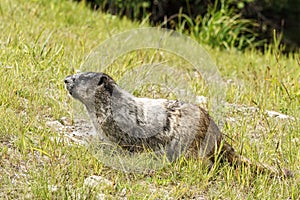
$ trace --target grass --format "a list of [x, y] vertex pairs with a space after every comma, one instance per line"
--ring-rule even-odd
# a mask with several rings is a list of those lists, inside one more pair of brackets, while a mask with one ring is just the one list
[[[206, 46], [207, 50], [216, 62], [221, 74], [225, 81], [231, 80], [226, 96], [226, 102], [258, 107], [260, 111], [253, 115], [229, 110], [223, 118], [234, 117], [236, 122], [228, 121], [223, 128], [224, 133], [234, 139], [233, 146], [251, 159], [296, 170], [296, 177], [289, 179], [271, 178], [266, 174], [253, 174], [245, 166], [234, 169], [226, 164], [215, 165], [212, 170], [207, 171], [198, 160], [181, 160], [150, 175], [126, 173], [106, 167], [83, 147], [70, 145], [62, 140], [60, 135], [46, 126], [48, 120], [61, 120], [62, 116], [72, 119], [72, 101], [64, 88], [63, 78], [78, 69], [89, 52], [103, 41], [116, 33], [146, 25], [135, 23], [109, 15], [89, 10], [86, 6], [70, 1], [40, 1], [2, 0], [0, 4], [0, 75], [0, 199], [77, 199], [96, 199], [98, 192], [106, 194], [106, 198], [121, 197], [125, 187], [127, 199], [155, 199], [204, 197], [212, 199], [298, 199], [300, 195], [299, 173], [300, 93], [300, 53], [285, 55], [280, 53], [278, 45], [266, 48], [266, 53], [262, 54], [254, 50], [247, 50], [243, 53], [235, 51], [220, 51]], [[134, 52], [117, 60], [110, 71], [117, 80], [128, 67], [148, 61], [144, 53]], [[91, 175], [99, 175], [113, 181], [114, 185], [91, 189], [83, 187], [84, 179]], [[280, 112], [293, 116], [296, 120], [276, 120], [263, 114], [266, 109]], [[158, 59], [171, 58], [172, 55], [165, 53]], [[199, 93], [207, 91], [199, 86]], [[140, 95], [152, 95], [141, 92]], [[182, 62], [175, 60], [179, 66]]]
[[[199, 16], [194, 19], [185, 14], [179, 14], [178, 18], [178, 22], [177, 31], [189, 34], [193, 38], [198, 41], [202, 43], [208, 44], [212, 47], [216, 49], [229, 49], [236, 48], [239, 50], [243, 50], [249, 47], [259, 47], [263, 45], [263, 41], [257, 39], [257, 33], [253, 30], [257, 25], [255, 21], [250, 20], [241, 18], [240, 14], [236, 14], [236, 11], [228, 6], [223, 0], [219, 1], [215, 1], [215, 4], [209, 8], [207, 12], [203, 17]], [[217, 7], [220, 3], [220, 8], [218, 9]]]

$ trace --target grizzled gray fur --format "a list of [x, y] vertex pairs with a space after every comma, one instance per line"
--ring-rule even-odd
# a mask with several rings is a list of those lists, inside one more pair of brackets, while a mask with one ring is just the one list
[[160, 99], [138, 98], [129, 93], [116, 84], [111, 77], [103, 73], [85, 72], [69, 76], [65, 78], [66, 87], [70, 94], [76, 99], [82, 102], [85, 106], [96, 130], [106, 140], [117, 144], [128, 151], [137, 152], [149, 149], [161, 153], [166, 153], [168, 160], [173, 161], [183, 153], [186, 156], [190, 156], [213, 161], [215, 153], [220, 149], [225, 159], [232, 163], [246, 163], [262, 170], [267, 169], [274, 173], [278, 174], [278, 170], [266, 165], [252, 162], [242, 156], [237, 154], [231, 146], [224, 140], [218, 127], [205, 110], [196, 105], [175, 100]]

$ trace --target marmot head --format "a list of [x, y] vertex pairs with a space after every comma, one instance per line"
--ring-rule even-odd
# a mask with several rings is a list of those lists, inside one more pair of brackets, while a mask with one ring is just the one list
[[67, 89], [73, 98], [77, 99], [87, 106], [91, 103], [93, 103], [95, 98], [96, 91], [98, 92], [96, 93], [110, 94], [112, 93], [115, 83], [113, 79], [111, 77], [104, 73], [88, 72], [82, 72], [84, 73], [80, 73], [73, 75], [67, 76], [64, 80]]

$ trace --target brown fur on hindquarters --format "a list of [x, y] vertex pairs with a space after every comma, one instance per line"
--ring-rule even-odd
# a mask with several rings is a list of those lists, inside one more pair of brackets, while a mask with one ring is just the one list
[[66, 77], [65, 80], [66, 88], [73, 97], [83, 103], [87, 110], [95, 128], [104, 140], [115, 143], [130, 151], [140, 151], [142, 147], [146, 147], [155, 151], [159, 151], [163, 147], [169, 160], [172, 161], [176, 159], [184, 152], [186, 156], [196, 156], [213, 161], [213, 158], [217, 150], [221, 149], [221, 153], [226, 160], [232, 164], [241, 164], [243, 163], [252, 167], [258, 171], [267, 171], [274, 175], [280, 175], [289, 176], [292, 174], [287, 170], [277, 170], [276, 168], [256, 162], [252, 162], [247, 158], [236, 153], [232, 147], [224, 140], [222, 134], [217, 126], [206, 111], [200, 107], [196, 105], [175, 100], [159, 99], [138, 98], [119, 87], [112, 78], [103, 73], [85, 72]]

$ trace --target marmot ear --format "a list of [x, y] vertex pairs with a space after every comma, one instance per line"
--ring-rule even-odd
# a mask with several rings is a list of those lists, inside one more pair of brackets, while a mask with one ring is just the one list
[[98, 85], [101, 85], [108, 82], [108, 77], [107, 77], [104, 75], [102, 75], [98, 83]]

